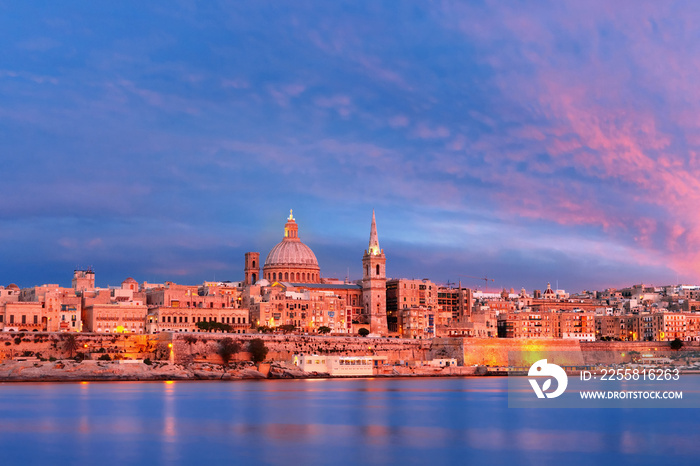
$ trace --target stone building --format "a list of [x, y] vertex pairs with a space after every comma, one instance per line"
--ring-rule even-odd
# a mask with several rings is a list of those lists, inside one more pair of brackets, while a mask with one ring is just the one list
[[448, 325], [454, 322], [466, 321], [470, 316], [474, 302], [473, 293], [471, 289], [461, 287], [455, 288], [447, 286], [440, 286], [437, 291], [438, 300], [437, 301], [439, 315], [445, 315], [445, 319], [451, 319], [445, 323]]
[[83, 310], [83, 323], [85, 331], [101, 333], [145, 333], [146, 317], [148, 308], [143, 304], [136, 302], [127, 303], [111, 302], [109, 303], [95, 303], [85, 306]]
[[561, 338], [590, 341], [594, 340], [596, 334], [595, 313], [587, 311], [566, 312], [546, 311], [533, 311], [515, 311], [499, 314], [498, 319], [498, 336], [506, 338]]
[[78, 291], [92, 290], [95, 289], [95, 272], [90, 268], [84, 270], [74, 270], [72, 282], [72, 288]]
[[[387, 281], [386, 288], [387, 324], [389, 333], [399, 333], [401, 317], [401, 310], [408, 309], [422, 309], [429, 312], [433, 320], [433, 324], [437, 324], [437, 308], [438, 296], [437, 285], [427, 279], [420, 280], [406, 279], [392, 279]], [[405, 325], [401, 326], [405, 329]]]
[[[644, 316], [640, 315], [597, 315], [595, 318], [595, 326], [596, 340], [607, 339], [626, 341], [636, 341], [648, 339], [654, 339], [653, 335], [658, 335], [659, 321], [656, 317], [649, 315]], [[643, 327], [642, 324], [651, 324]], [[645, 331], [644, 329], [652, 327]]]
[[353, 306], [347, 304], [347, 298], [336, 291], [349, 291], [336, 288], [342, 285], [327, 285], [322, 289], [311, 289], [308, 284], [295, 285], [284, 282], [265, 287], [262, 301], [253, 304], [250, 309], [251, 319], [254, 325], [265, 326], [273, 328], [285, 325], [291, 325], [300, 331], [314, 333], [321, 327], [329, 327], [332, 333], [349, 333], [352, 328]]
[[235, 287], [228, 287], [221, 283], [213, 282], [205, 282], [203, 286], [191, 285], [180, 285], [170, 282], [166, 282], [165, 286], [152, 288], [145, 292], [146, 300], [146, 304], [151, 307], [194, 308], [207, 308], [211, 309], [218, 308], [239, 308], [240, 299], [240, 291]]
[[[48, 331], [53, 332], [82, 331], [81, 316], [81, 298], [73, 288], [63, 288], [56, 284], [48, 284], [29, 288], [20, 289], [15, 285], [11, 285], [6, 289], [0, 290], [0, 328], [9, 331]], [[9, 304], [19, 304], [16, 306]]]
[[145, 331], [150, 334], [161, 332], [198, 332], [205, 331], [196, 326], [200, 322], [216, 322], [230, 326], [232, 333], [246, 333], [250, 327], [249, 316], [249, 310], [245, 309], [228, 307], [224, 308], [194, 307], [156, 307], [148, 310]]
[[18, 331], [22, 332], [37, 331], [46, 331], [48, 321], [41, 303], [35, 302], [8, 302], [3, 305], [2, 312], [3, 330], [8, 331]]
[[401, 338], [416, 339], [427, 339], [435, 337], [435, 312], [425, 306], [415, 306], [408, 308], [401, 308], [396, 313], [398, 320], [398, 333]]

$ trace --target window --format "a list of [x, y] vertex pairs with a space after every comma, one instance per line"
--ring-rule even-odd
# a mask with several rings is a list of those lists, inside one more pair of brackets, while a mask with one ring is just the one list
[[380, 266], [378, 263], [376, 266], [376, 275], [379, 275], [380, 273]]
[[22, 315], [22, 324], [26, 324], [26, 315]]
[[34, 324], [38, 324], [38, 317], [39, 316], [35, 315], [33, 317], [33, 322]]

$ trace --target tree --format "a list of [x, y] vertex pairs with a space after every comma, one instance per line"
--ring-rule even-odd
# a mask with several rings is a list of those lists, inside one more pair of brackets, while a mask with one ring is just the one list
[[63, 340], [63, 349], [69, 352], [72, 359], [73, 353], [79, 348], [79, 344], [77, 340], [77, 336], [73, 333], [67, 333], [62, 336]]
[[369, 330], [363, 327], [358, 330], [358, 334], [363, 337], [366, 337], [370, 332]]
[[327, 334], [331, 332], [331, 328], [330, 328], [326, 326], [322, 326], [317, 329], [319, 334]]
[[229, 333], [233, 330], [231, 325], [212, 321], [210, 322], [204, 321], [200, 322], [197, 322], [196, 325], [199, 329], [209, 332], [214, 331], [220, 331]]
[[296, 328], [296, 326], [291, 324], [286, 324], [278, 327], [279, 329], [280, 330], [286, 334], [287, 333], [293, 332]]
[[207, 332], [211, 330], [211, 323], [206, 321], [201, 321], [196, 323], [196, 327], [199, 329]]
[[675, 338], [670, 344], [671, 349], [678, 351], [679, 350], [683, 347], [683, 341], [678, 338]]
[[273, 331], [273, 329], [271, 327], [267, 326], [260, 326], [258, 327], [257, 328], [258, 332], [263, 333], [272, 333]]
[[[218, 342], [217, 354], [221, 357], [222, 361], [222, 365], [224, 370], [224, 375], [226, 372], [226, 370], [232, 357], [240, 351], [241, 347], [240, 343], [236, 341], [229, 337], [227, 337]], [[223, 373], [222, 376], [223, 379]]]
[[268, 353], [269, 349], [265, 345], [264, 341], [260, 338], [256, 338], [249, 341], [248, 346], [248, 351], [251, 356], [251, 360], [255, 363], [259, 363], [264, 361]]

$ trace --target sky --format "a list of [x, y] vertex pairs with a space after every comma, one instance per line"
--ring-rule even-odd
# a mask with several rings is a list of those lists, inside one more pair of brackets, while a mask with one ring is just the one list
[[477, 2], [426, 1], [350, 2], [193, 2], [177, 1], [129, 2], [0, 2], [0, 283], [27, 286], [56, 283], [68, 286], [74, 268], [94, 267], [99, 286], [117, 285], [129, 275], [140, 281], [196, 284], [208, 280], [242, 280], [244, 252], [258, 250], [263, 258], [282, 237], [285, 218], [293, 208], [301, 239], [316, 253], [323, 277], [361, 278], [361, 256], [367, 245], [373, 208], [389, 277], [425, 278], [483, 289], [487, 275], [489, 288], [542, 289], [549, 283], [569, 291], [646, 284], [700, 283], [700, 4], [696, 2], [587, 1]]

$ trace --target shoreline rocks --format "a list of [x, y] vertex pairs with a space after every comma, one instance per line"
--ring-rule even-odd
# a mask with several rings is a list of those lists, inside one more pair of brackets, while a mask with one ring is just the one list
[[[48, 361], [25, 361], [7, 360], [0, 363], [0, 383], [9, 382], [71, 382], [94, 381], [132, 381], [203, 380], [250, 380], [328, 378], [348, 378], [346, 377], [334, 377], [324, 373], [307, 373], [290, 364], [277, 362], [257, 367], [249, 362], [234, 363], [224, 371], [221, 365], [209, 363], [192, 363], [186, 366], [159, 361], [154, 362], [150, 365], [140, 362], [125, 364], [118, 361], [105, 361], [87, 360], [80, 362], [67, 359], [52, 362]], [[468, 375], [444, 372], [418, 373], [410, 371], [398, 370], [388, 374], [375, 375], [374, 377], [438, 377]]]

